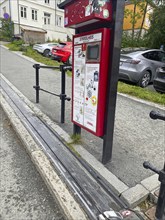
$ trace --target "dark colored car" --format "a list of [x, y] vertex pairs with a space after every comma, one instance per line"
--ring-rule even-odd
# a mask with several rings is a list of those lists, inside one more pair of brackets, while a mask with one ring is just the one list
[[163, 93], [165, 93], [165, 66], [163, 67], [161, 67], [156, 70], [156, 74], [153, 82], [153, 85], [156, 91]]
[[72, 42], [65, 42], [63, 43], [58, 43], [60, 44], [56, 47], [53, 47], [52, 52], [51, 50], [51, 55], [52, 59], [65, 63], [69, 64], [73, 63], [71, 62], [72, 52]]

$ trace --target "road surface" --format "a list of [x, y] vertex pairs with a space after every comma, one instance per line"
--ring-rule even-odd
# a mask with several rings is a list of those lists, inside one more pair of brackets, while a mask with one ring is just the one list
[[[159, 108], [135, 100], [119, 95], [118, 94], [117, 99], [113, 149], [112, 161], [107, 164], [106, 167], [121, 180], [130, 187], [134, 186], [153, 174], [151, 171], [144, 169], [142, 165], [145, 160], [149, 160], [160, 169], [163, 168], [165, 147], [165, 122], [159, 121], [154, 121], [149, 118], [149, 113], [152, 109], [156, 110]], [[33, 68], [34, 61], [25, 59], [12, 52], [1, 47], [1, 73], [14, 85], [31, 101], [35, 104], [35, 91], [33, 87], [35, 84], [35, 72]], [[40, 103], [36, 105], [46, 114], [63, 128], [67, 132], [71, 135], [73, 130], [73, 126], [71, 122], [71, 103], [66, 101], [66, 120], [65, 124], [60, 124], [60, 99], [56, 97], [40, 91]], [[61, 89], [60, 86], [60, 72], [42, 69], [40, 72], [40, 84], [41, 88], [60, 94]], [[84, 148], [86, 149], [100, 161], [102, 157], [103, 141], [100, 139], [83, 130], [82, 133], [82, 139]], [[67, 95], [71, 97], [71, 77], [66, 78]], [[161, 110], [159, 111], [164, 114], [165, 111]]]
[[52, 197], [49, 192], [47, 188], [33, 164], [30, 159], [21, 143], [17, 137], [4, 113], [0, 106], [0, 135], [1, 139], [0, 144], [0, 220], [65, 220], [60, 210]]

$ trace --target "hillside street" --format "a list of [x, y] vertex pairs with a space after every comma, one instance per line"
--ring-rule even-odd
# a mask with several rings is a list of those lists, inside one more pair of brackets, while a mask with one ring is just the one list
[[[144, 169], [142, 165], [145, 160], [150, 160], [153, 164], [159, 168], [163, 168], [164, 158], [165, 134], [165, 124], [161, 121], [152, 121], [148, 116], [150, 111], [154, 109], [159, 109], [162, 114], [164, 112], [163, 108], [153, 104], [152, 107], [144, 102], [139, 102], [126, 96], [118, 95], [117, 100], [115, 125], [114, 140], [112, 161], [105, 166], [122, 181], [130, 187], [134, 186], [147, 177], [153, 174], [149, 171]], [[12, 52], [0, 47], [1, 57], [1, 73], [32, 102], [35, 103], [35, 91], [33, 87], [35, 84], [35, 72], [32, 66], [35, 62], [30, 59], [25, 59]], [[40, 103], [36, 105], [46, 114], [63, 128], [67, 133], [72, 134], [71, 112], [71, 103], [66, 101], [66, 123], [62, 125], [59, 123], [60, 119], [60, 99], [42, 92], [40, 94]], [[59, 94], [60, 92], [60, 73], [52, 70], [40, 70], [40, 87]], [[82, 139], [84, 148], [101, 161], [102, 151], [102, 140], [95, 137], [86, 131], [82, 131]], [[67, 76], [67, 95], [71, 97], [71, 78]]]

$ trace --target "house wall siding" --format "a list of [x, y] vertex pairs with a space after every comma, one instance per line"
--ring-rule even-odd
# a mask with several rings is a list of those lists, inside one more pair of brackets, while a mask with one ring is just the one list
[[[64, 28], [64, 14], [63, 10], [58, 9], [57, 4], [58, 0], [50, 0], [50, 4], [45, 4], [45, 0], [10, 0], [11, 8], [11, 17], [12, 19], [15, 24], [15, 34], [18, 34], [20, 30], [19, 25], [25, 25], [46, 30], [47, 32], [45, 36], [45, 41], [49, 39], [50, 40], [61, 39], [59, 40], [66, 41], [67, 39], [67, 35], [70, 35], [71, 38], [74, 33], [73, 29], [68, 30], [67, 28]], [[20, 10], [21, 6], [26, 7], [27, 11], [27, 16], [26, 18], [22, 18], [20, 14]], [[44, 13], [46, 13], [50, 14], [50, 24], [44, 24]], [[37, 21], [32, 20], [32, 9], [37, 10]], [[57, 16], [61, 16], [61, 26], [57, 26], [56, 20]], [[4, 5], [9, 5], [9, 0], [5, 0], [4, 2], [0, 3], [0, 8], [4, 7]], [[7, 8], [8, 12], [9, 14], [9, 8]], [[19, 10], [18, 7], [18, 3], [19, 5]]]
[[[145, 30], [148, 30], [150, 26], [149, 17], [149, 16], [152, 12], [152, 9], [149, 5], [147, 8], [147, 14], [146, 12], [144, 23], [142, 28]], [[126, 31], [132, 30], [131, 17], [132, 16], [128, 16], [124, 18], [123, 26], [123, 30]], [[136, 9], [136, 13], [137, 13], [141, 14], [141, 18], [138, 18], [135, 25], [134, 26], [135, 29], [139, 30], [141, 27], [143, 19], [143, 15], [141, 11], [140, 13], [140, 9], [137, 5]], [[125, 10], [128, 10], [133, 12], [134, 10], [134, 4], [131, 4], [129, 3], [125, 5]]]

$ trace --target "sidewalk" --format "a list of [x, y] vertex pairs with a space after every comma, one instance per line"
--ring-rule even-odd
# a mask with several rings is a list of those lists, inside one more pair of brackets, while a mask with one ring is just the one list
[[0, 106], [0, 128], [1, 132], [0, 161], [0, 220], [26, 220], [30, 219], [37, 220], [37, 219], [44, 220], [48, 219], [55, 220], [64, 220], [63, 215], [57, 204], [56, 200], [54, 200], [33, 164], [19, 139], [18, 138], [12, 128], [10, 123]]
[[[116, 114], [116, 122], [114, 140], [113, 158], [111, 163], [107, 163], [106, 167], [109, 171], [109, 180], [106, 172], [104, 175], [102, 171], [105, 167], [98, 162], [101, 158], [102, 146], [102, 141], [99, 139], [83, 131], [83, 148], [80, 146], [75, 146], [77, 151], [90, 163], [92, 164], [90, 152], [95, 157], [93, 165], [95, 169], [98, 169], [107, 179], [118, 193], [122, 194], [123, 198], [127, 198], [127, 203], [134, 206], [151, 191], [157, 188], [159, 184], [157, 180], [157, 176], [147, 171], [143, 170], [142, 164], [145, 159], [153, 160], [158, 167], [162, 168], [163, 159], [162, 155], [164, 143], [164, 137], [162, 133], [163, 127], [164, 125], [159, 122], [154, 123], [148, 118], [148, 114], [153, 108], [159, 109], [163, 112], [163, 107], [143, 102], [124, 96], [118, 95]], [[2, 64], [6, 57], [11, 61], [10, 65], [2, 65], [2, 73], [27, 97], [34, 103], [35, 101], [35, 91], [31, 89], [34, 84], [34, 70], [32, 67], [33, 63], [6, 50], [6, 55], [2, 56]], [[66, 118], [66, 122], [63, 126], [59, 124], [59, 101], [53, 97], [43, 93], [41, 93], [41, 100], [39, 105], [36, 105], [57, 123], [61, 127], [70, 134], [72, 133], [72, 125], [70, 122], [70, 113]], [[59, 83], [60, 78], [59, 74], [48, 70], [42, 72], [41, 82], [41, 86], [46, 87], [50, 90], [59, 92]], [[67, 94], [69, 97], [71, 90], [71, 82], [70, 78], [67, 78]], [[117, 187], [116, 182], [111, 181], [115, 175], [119, 184]], [[66, 112], [70, 112], [70, 107], [67, 102], [67, 108]], [[25, 65], [18, 67], [18, 62]], [[151, 175], [151, 179], [147, 177]], [[157, 130], [154, 129], [156, 125]], [[152, 185], [149, 183], [155, 183]], [[136, 197], [134, 194], [136, 191]], [[134, 163], [135, 160], [137, 164]]]

